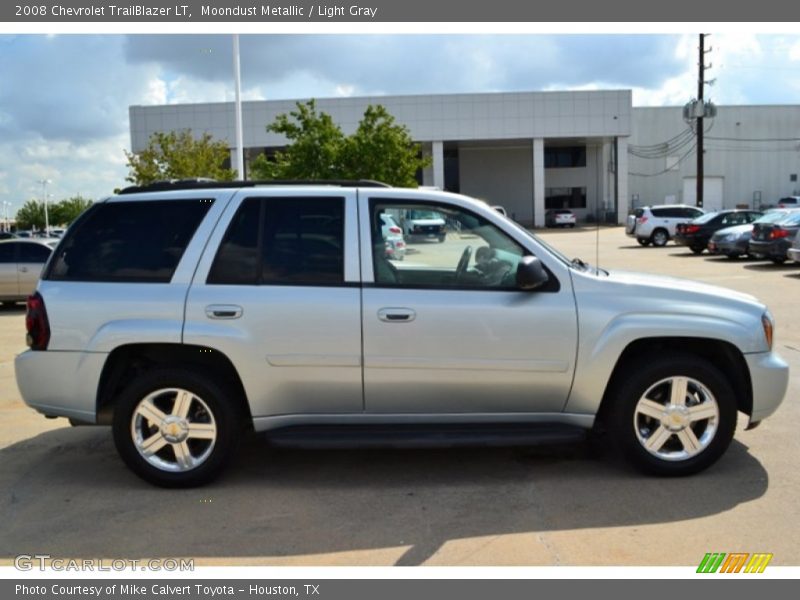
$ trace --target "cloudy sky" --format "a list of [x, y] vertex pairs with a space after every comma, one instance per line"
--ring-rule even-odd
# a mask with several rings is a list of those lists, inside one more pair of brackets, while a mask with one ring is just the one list
[[[78, 193], [97, 200], [123, 184], [127, 171], [123, 149], [130, 148], [128, 106], [233, 100], [230, 35], [139, 35], [0, 35], [0, 201], [12, 201], [12, 212], [29, 198], [42, 196], [41, 180], [48, 179], [47, 193], [55, 201]], [[240, 38], [243, 99], [283, 99], [390, 94], [633, 88], [635, 105], [682, 105], [695, 94], [697, 35], [251, 35]], [[717, 81], [705, 94], [718, 104], [800, 104], [800, 36], [729, 34], [712, 35], [709, 76]]]

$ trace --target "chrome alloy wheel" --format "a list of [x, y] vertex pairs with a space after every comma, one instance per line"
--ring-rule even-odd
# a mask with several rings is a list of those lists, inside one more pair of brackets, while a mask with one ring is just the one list
[[131, 421], [131, 435], [135, 446], [140, 455], [151, 465], [162, 471], [175, 472], [184, 472], [196, 468], [205, 462], [212, 452], [217, 438], [217, 426], [213, 415], [207, 404], [198, 396], [187, 390], [179, 388], [165, 388], [154, 391], [141, 400], [135, 408]]
[[675, 376], [659, 381], [646, 390], [637, 402], [634, 412], [633, 423], [638, 441], [649, 453], [660, 459], [668, 461], [683, 461], [698, 455], [706, 449], [715, 437], [719, 422], [719, 408], [716, 398], [704, 384], [692, 378], [680, 376]]

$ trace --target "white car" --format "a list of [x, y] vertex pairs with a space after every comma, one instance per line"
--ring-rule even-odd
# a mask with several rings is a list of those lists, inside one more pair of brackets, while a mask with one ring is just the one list
[[382, 237], [385, 243], [386, 251], [386, 257], [391, 260], [403, 261], [407, 249], [402, 230], [397, 224], [392, 216], [384, 213], [380, 215]]
[[636, 208], [628, 216], [626, 226], [626, 234], [631, 237], [635, 237], [638, 243], [643, 246], [651, 244], [658, 247], [664, 246], [675, 234], [677, 224], [687, 223], [704, 214], [702, 209], [686, 205], [678, 204], [676, 205], [666, 205]]
[[28, 296], [34, 292], [42, 269], [59, 240], [43, 239], [30, 239], [18, 238], [0, 241], [0, 303], [14, 303], [20, 301], [25, 301]]
[[558, 209], [556, 210], [550, 210], [546, 212], [545, 223], [547, 227], [567, 227], [574, 228], [576, 224], [576, 216], [570, 209]]

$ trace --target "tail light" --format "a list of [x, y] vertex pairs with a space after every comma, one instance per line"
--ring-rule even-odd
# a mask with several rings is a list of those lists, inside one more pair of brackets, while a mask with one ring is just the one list
[[642, 216], [637, 219], [637, 223], [639, 224], [643, 224], [647, 222], [648, 218], [647, 216]]
[[27, 344], [32, 350], [46, 350], [50, 339], [50, 328], [43, 298], [37, 291], [32, 295], [27, 298], [26, 327], [27, 334], [26, 338]]
[[700, 230], [700, 226], [698, 225], [686, 225], [685, 228], [685, 233], [690, 234], [698, 232]]
[[780, 228], [774, 228], [769, 234], [769, 239], [772, 240], [790, 237], [790, 231], [786, 229]]
[[395, 226], [391, 226], [388, 230], [390, 233], [396, 234], [400, 234], [403, 232], [402, 231], [399, 227]]

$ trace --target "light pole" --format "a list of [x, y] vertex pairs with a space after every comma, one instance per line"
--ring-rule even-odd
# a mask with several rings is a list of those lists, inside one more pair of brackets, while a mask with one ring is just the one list
[[42, 199], [44, 207], [45, 221], [45, 235], [49, 237], [49, 223], [48, 208], [46, 190], [46, 186], [50, 183], [52, 183], [52, 181], [48, 179], [44, 179], [36, 181], [42, 185]]
[[4, 232], [10, 232], [9, 209], [12, 205], [12, 203], [8, 201], [3, 201], [4, 217]]

